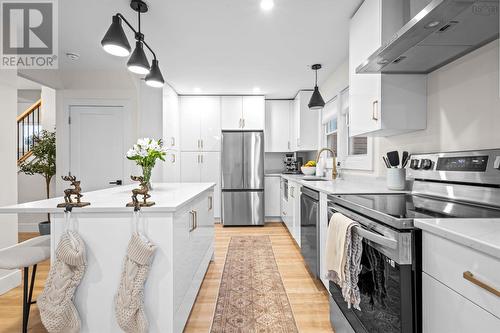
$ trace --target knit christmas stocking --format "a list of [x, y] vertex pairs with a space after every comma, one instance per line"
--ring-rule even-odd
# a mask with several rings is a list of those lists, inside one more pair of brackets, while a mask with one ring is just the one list
[[155, 250], [155, 246], [145, 241], [136, 233], [134, 233], [128, 245], [127, 254], [124, 263], [119, 288], [115, 298], [115, 315], [120, 328], [127, 333], [140, 333], [147, 332], [148, 328], [148, 324], [143, 305], [144, 291], [144, 284], [147, 278], [151, 258]]
[[77, 311], [72, 301], [74, 293], [84, 274], [86, 266], [85, 244], [79, 235], [76, 232], [68, 231], [62, 235], [55, 253], [56, 257], [51, 266], [49, 274], [42, 294], [38, 297], [37, 302], [42, 322], [49, 333], [75, 333], [80, 331], [80, 319]]

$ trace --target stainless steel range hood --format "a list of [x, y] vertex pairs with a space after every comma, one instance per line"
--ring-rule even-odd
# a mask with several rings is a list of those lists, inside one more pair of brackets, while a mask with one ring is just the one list
[[499, 34], [499, 0], [493, 0], [481, 1], [477, 0], [433, 0], [407, 23], [391, 38], [356, 69], [356, 73], [418, 74], [426, 74], [498, 38]]

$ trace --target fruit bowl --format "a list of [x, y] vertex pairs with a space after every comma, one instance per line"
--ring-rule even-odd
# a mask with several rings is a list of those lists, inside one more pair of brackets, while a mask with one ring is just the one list
[[316, 167], [307, 167], [303, 166], [302, 165], [301, 170], [304, 175], [306, 175], [310, 176], [315, 174], [316, 172]]

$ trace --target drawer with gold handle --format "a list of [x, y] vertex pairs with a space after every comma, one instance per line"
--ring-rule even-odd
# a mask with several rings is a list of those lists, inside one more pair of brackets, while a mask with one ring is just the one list
[[500, 297], [500, 290], [497, 289], [480, 280], [475, 277], [473, 273], [469, 271], [465, 271], [464, 273], [463, 271], [463, 278], [467, 280], [481, 288], [499, 297]]

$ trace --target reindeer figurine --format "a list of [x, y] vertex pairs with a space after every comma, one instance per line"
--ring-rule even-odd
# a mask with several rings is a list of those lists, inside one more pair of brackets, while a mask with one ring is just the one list
[[[151, 197], [151, 195], [147, 193], [149, 192], [148, 183], [144, 182], [144, 178], [141, 176], [131, 176], [131, 179], [140, 183], [140, 188], [136, 188], [132, 190], [132, 202], [129, 203], [125, 206], [130, 207], [149, 207], [154, 205], [156, 203], [152, 202], [148, 202], [147, 199]], [[141, 203], [137, 197], [138, 195], [142, 195], [143, 197]]]
[[[67, 175], [69, 176], [62, 176], [63, 181], [69, 181], [74, 188], [64, 189], [64, 197], [65, 203], [58, 204], [58, 207], [65, 207], [69, 206], [78, 207], [83, 207], [91, 204], [86, 202], [81, 202], [81, 198], [84, 196], [81, 193], [81, 189], [80, 185], [81, 181], [77, 180], [75, 176]], [[76, 203], [72, 200], [72, 196], [75, 196]]]

